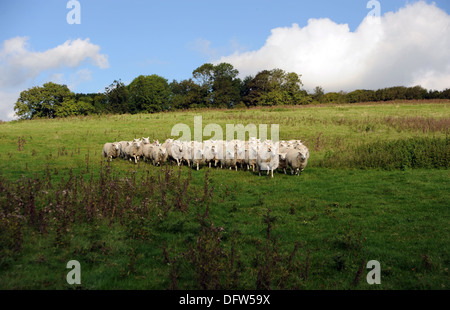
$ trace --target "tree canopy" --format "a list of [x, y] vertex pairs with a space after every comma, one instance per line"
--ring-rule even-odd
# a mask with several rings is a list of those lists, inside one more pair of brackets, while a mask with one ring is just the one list
[[69, 116], [99, 114], [150, 113], [172, 110], [199, 108], [223, 108], [288, 105], [301, 105], [313, 103], [350, 103], [376, 101], [426, 99], [450, 99], [450, 88], [443, 91], [427, 90], [420, 86], [408, 87], [398, 86], [375, 90], [366, 90], [358, 89], [348, 93], [342, 91], [326, 93], [322, 87], [318, 86], [310, 93], [303, 89], [303, 83], [299, 74], [295, 72], [287, 72], [278, 68], [260, 71], [254, 76], [246, 76], [242, 81], [239, 77], [239, 71], [228, 63], [222, 63], [216, 64], [206, 63], [193, 70], [191, 78], [179, 81], [173, 80], [170, 84], [165, 78], [155, 74], [138, 76], [129, 85], [125, 85], [121, 80], [115, 80], [107, 87], [103, 93], [83, 94], [73, 93], [67, 86], [49, 82], [21, 92], [14, 108], [17, 116], [21, 119], [65, 117]]

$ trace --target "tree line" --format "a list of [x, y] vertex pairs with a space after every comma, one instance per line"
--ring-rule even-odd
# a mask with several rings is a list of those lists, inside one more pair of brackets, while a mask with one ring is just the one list
[[317, 86], [311, 94], [302, 88], [301, 76], [293, 72], [286, 72], [280, 69], [264, 70], [253, 76], [248, 76], [243, 79], [238, 78], [239, 72], [231, 64], [225, 63], [214, 65], [210, 63], [206, 63], [194, 70], [191, 78], [179, 81], [174, 80], [170, 82], [166, 79], [156, 74], [136, 77], [129, 85], [125, 85], [121, 80], [115, 80], [101, 93], [84, 94], [71, 92], [67, 86], [50, 82], [22, 91], [14, 107], [17, 116], [21, 119], [65, 117], [69, 116], [101, 114], [124, 114], [149, 113], [200, 108], [240, 108], [260, 106], [303, 105], [318, 103], [342, 103], [373, 102], [395, 100], [450, 99], [450, 88], [443, 91], [427, 90], [420, 86], [408, 87], [399, 86], [375, 90], [357, 90], [347, 93], [342, 91], [325, 93], [322, 87]]

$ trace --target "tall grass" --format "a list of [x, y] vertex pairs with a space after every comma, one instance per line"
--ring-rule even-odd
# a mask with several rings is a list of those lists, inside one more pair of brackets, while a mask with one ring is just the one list
[[355, 148], [349, 148], [344, 150], [332, 152], [327, 152], [319, 164], [320, 167], [337, 168], [355, 168], [366, 169], [377, 168], [387, 170], [414, 168], [424, 168], [431, 169], [442, 168], [447, 169], [450, 165], [450, 140], [448, 136], [445, 138], [436, 138], [418, 137], [401, 140], [387, 141], [380, 141], [361, 145]]

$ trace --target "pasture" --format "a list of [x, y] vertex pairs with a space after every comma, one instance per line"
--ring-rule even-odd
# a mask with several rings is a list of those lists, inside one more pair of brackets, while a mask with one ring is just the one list
[[[298, 107], [270, 107], [250, 109], [210, 110], [149, 114], [97, 116], [0, 123], [0, 200], [1, 210], [0, 289], [73, 289], [66, 281], [66, 262], [77, 259], [82, 265], [82, 282], [80, 289], [448, 289], [450, 257], [449, 160], [450, 101], [400, 101], [381, 104], [330, 105]], [[202, 115], [203, 126], [214, 122], [225, 129], [227, 124], [279, 124], [281, 140], [300, 139], [309, 147], [311, 157], [305, 170], [300, 176], [285, 175], [279, 171], [271, 178], [247, 171], [234, 171], [203, 167], [199, 170], [173, 166], [154, 167], [148, 163], [135, 164], [119, 159], [107, 164], [101, 156], [103, 143], [146, 137], [161, 141], [171, 137], [171, 128], [180, 122], [192, 127], [196, 115]], [[368, 285], [366, 263], [375, 259], [381, 264], [381, 285]]]

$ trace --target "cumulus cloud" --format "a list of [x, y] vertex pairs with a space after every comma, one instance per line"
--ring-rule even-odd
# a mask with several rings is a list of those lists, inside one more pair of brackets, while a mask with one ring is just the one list
[[363, 89], [375, 89], [399, 85], [408, 86], [420, 85], [426, 88], [440, 90], [450, 87], [450, 24], [450, 16], [434, 4], [428, 4], [423, 1], [407, 5], [396, 12], [389, 12], [380, 18], [378, 23], [373, 23], [369, 18], [365, 18], [353, 33], [346, 24], [338, 24], [329, 19], [310, 19], [305, 27], [294, 24], [290, 27], [285, 27], [273, 29], [264, 46], [255, 51], [239, 52], [220, 58], [216, 62], [229, 62], [240, 71], [242, 76], [253, 75], [262, 70], [277, 68], [301, 74], [306, 89], [312, 90], [316, 86], [322, 86], [327, 91]]
[[81, 40], [82, 39], [73, 40], [69, 40], [58, 46], [43, 52], [35, 52], [28, 49], [28, 38], [24, 37], [17, 37], [4, 41], [3, 47], [0, 51], [0, 88], [17, 86], [27, 80], [37, 76], [44, 71], [66, 67], [75, 68], [79, 66], [88, 59], [94, 65], [100, 68], [107, 68], [109, 65], [107, 56], [99, 53], [100, 47], [91, 43], [89, 39]]
[[[42, 52], [37, 52], [30, 49], [28, 42], [29, 38], [25, 37], [16, 37], [4, 41], [3, 45], [0, 49], [0, 119], [7, 120], [12, 119], [12, 113], [14, 104], [24, 87], [30, 87], [29, 82], [45, 72], [50, 73], [50, 80], [62, 83], [64, 76], [61, 72], [50, 72], [55, 70], [61, 70], [67, 68], [77, 69], [85, 63], [89, 63], [99, 68], [104, 69], [109, 67], [108, 56], [100, 53], [100, 47], [92, 43], [87, 39], [69, 40], [58, 46]], [[81, 82], [91, 79], [91, 71], [87, 69], [79, 69], [71, 79], [72, 85], [76, 85]]]

